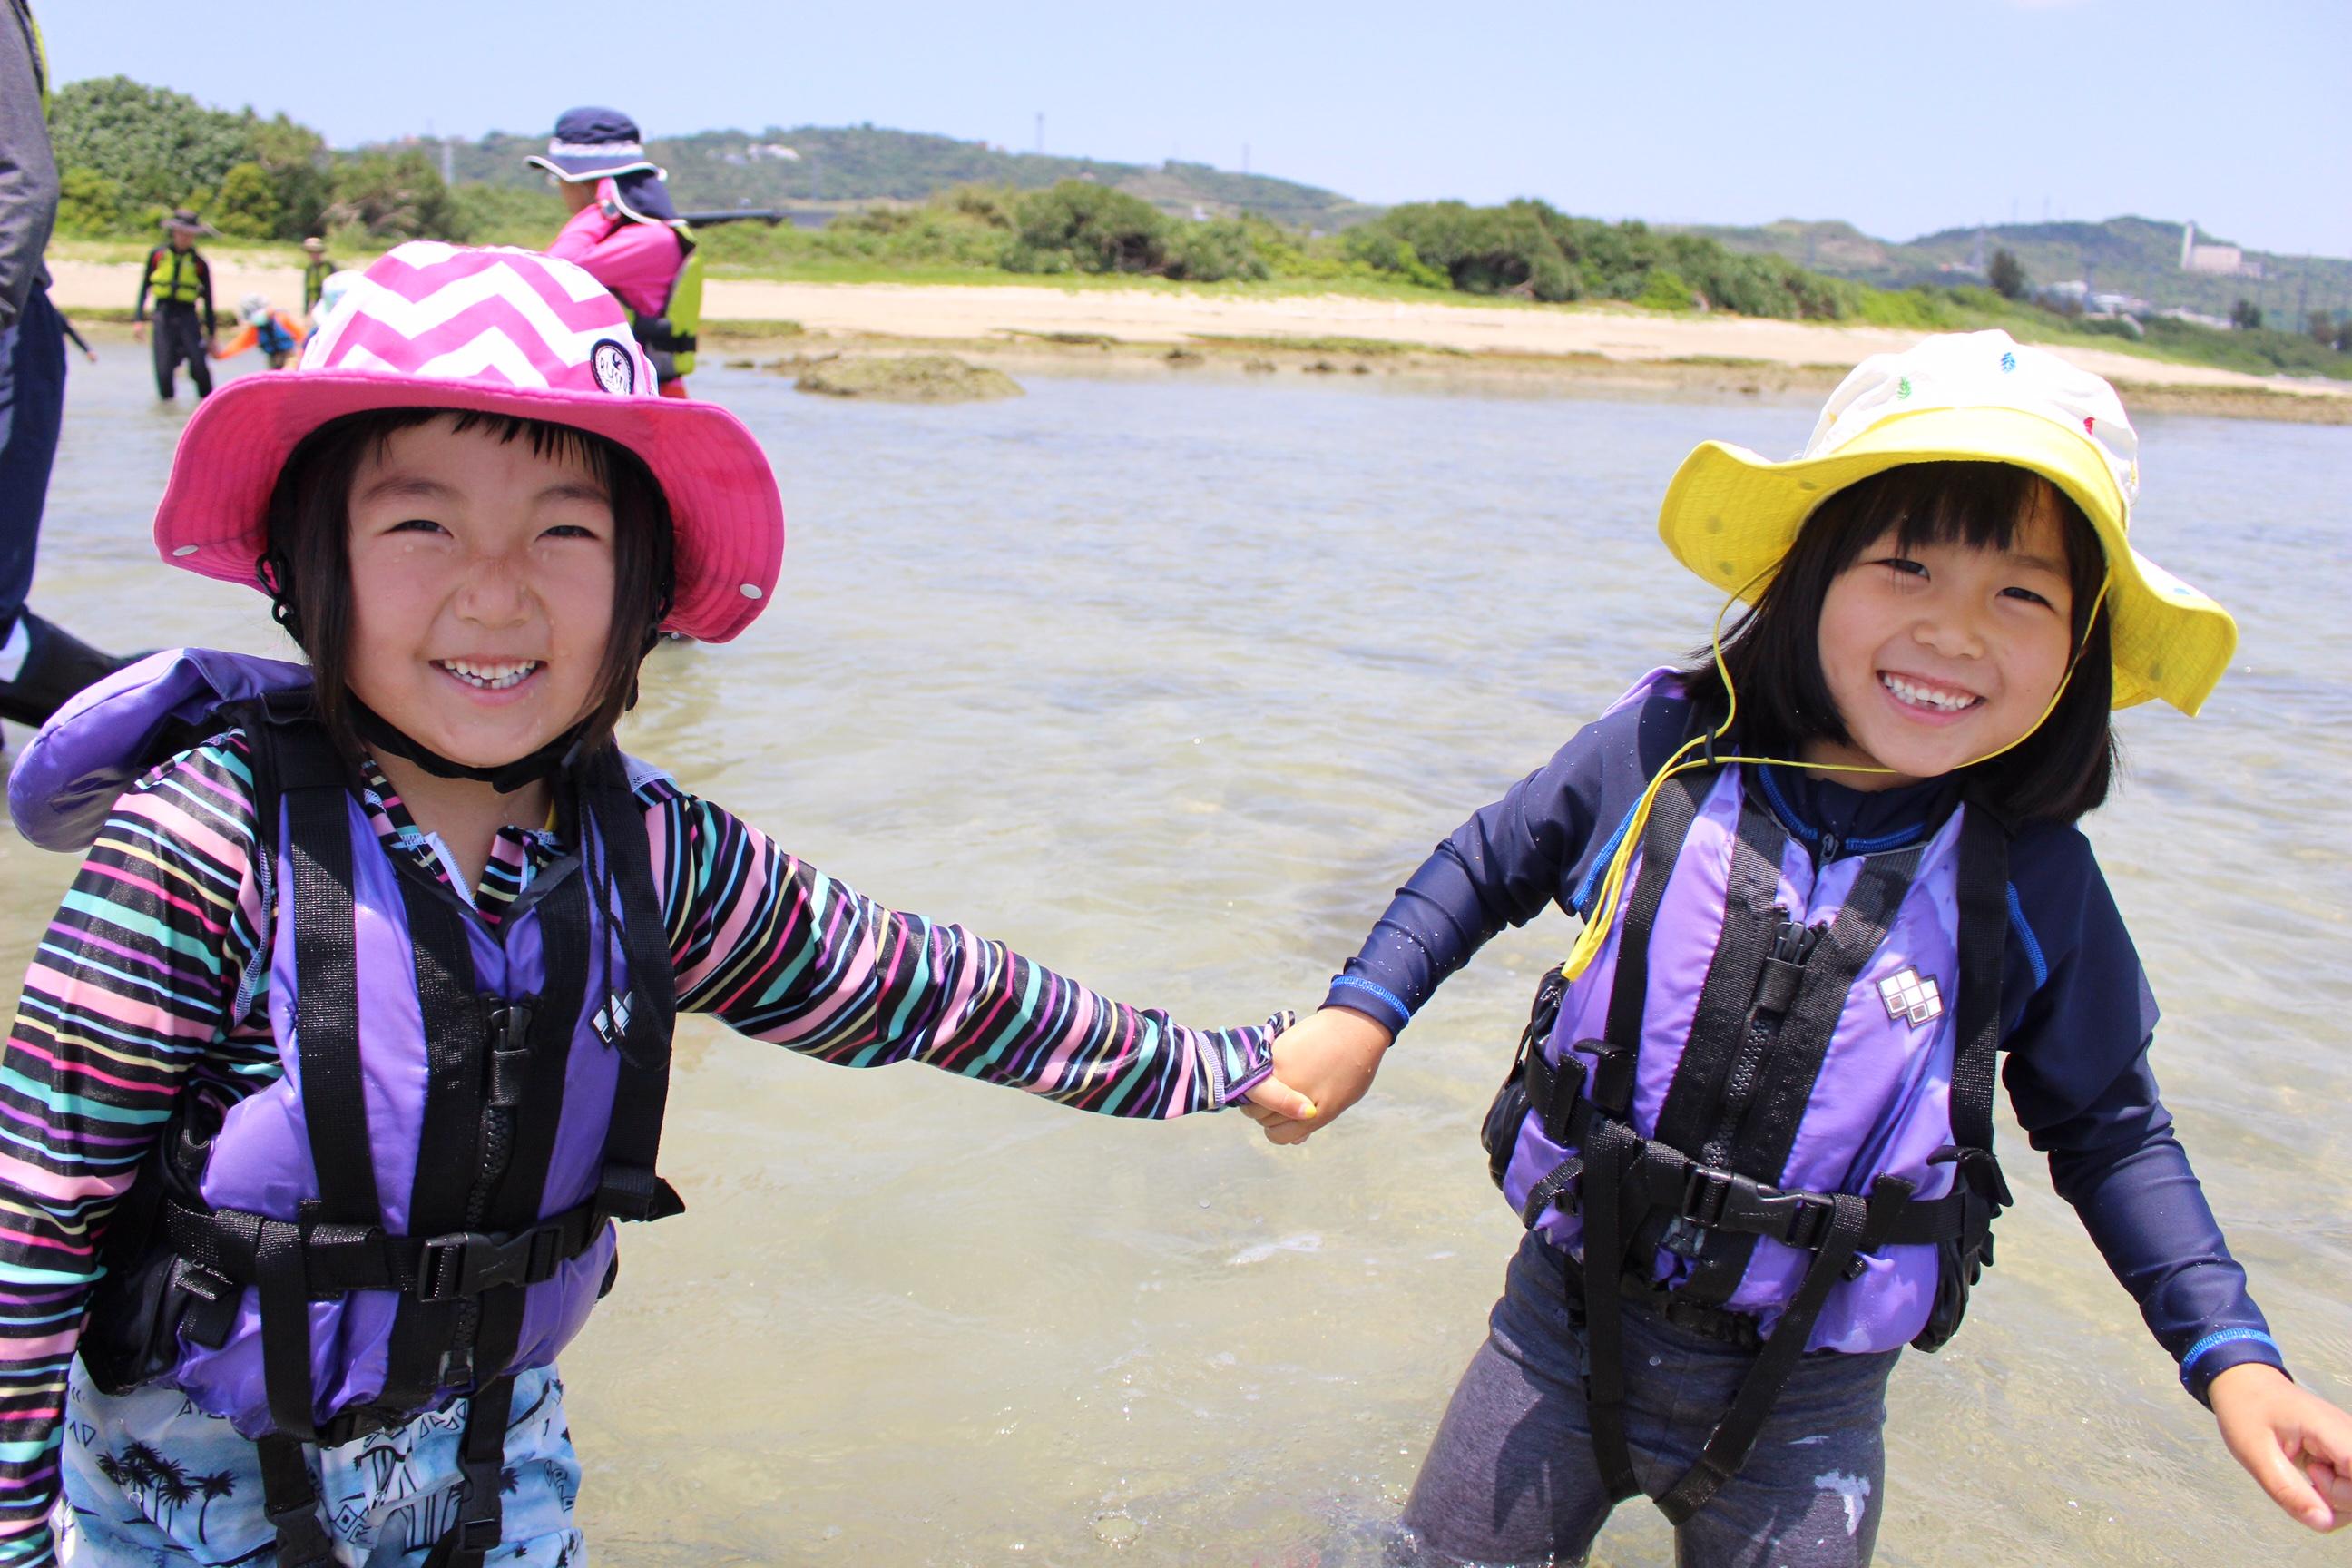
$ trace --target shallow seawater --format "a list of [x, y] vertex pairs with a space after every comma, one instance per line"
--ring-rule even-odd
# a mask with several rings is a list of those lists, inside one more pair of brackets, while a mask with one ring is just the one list
[[[799, 397], [779, 377], [720, 370], [696, 379], [759, 432], [782, 476], [793, 531], [778, 602], [737, 644], [661, 649], [626, 741], [831, 874], [895, 906], [965, 922], [1114, 994], [1212, 1024], [1307, 1006], [1430, 845], [1548, 754], [1629, 681], [1698, 640], [1716, 605], [1654, 541], [1655, 504], [1677, 459], [1707, 437], [1785, 455], [1811, 427], [1804, 405], [1454, 396], [1346, 383], [1035, 380], [1023, 400], [936, 409]], [[1374, 1561], [1455, 1376], [1477, 1343], [1517, 1227], [1487, 1182], [1475, 1133], [1540, 968], [1572, 938], [1559, 914], [1501, 939], [1445, 989], [1396, 1049], [1372, 1098], [1303, 1152], [1271, 1150], [1237, 1116], [1143, 1127], [1080, 1116], [915, 1068], [853, 1074], [688, 1025], [664, 1154], [689, 1213], [627, 1238], [623, 1283], [566, 1362], [593, 1553], [604, 1563], [1331, 1563]], [[2352, 1041], [2345, 846], [2352, 841], [2352, 552], [2346, 548], [2352, 430], [2151, 417], [2139, 534], [2154, 554], [2232, 606], [2245, 629], [2240, 663], [2198, 721], [2147, 709], [2123, 717], [2129, 783], [2089, 827], [2167, 1011], [2156, 1058], [2183, 1136], [2299, 1376], [2352, 1399]], [[2284, 1521], [2231, 1462], [2012, 1127], [2004, 1145], [2021, 1200], [1958, 1342], [1896, 1372], [1882, 1563], [2335, 1562], [2342, 1553]], [[156, 409], [131, 345], [75, 376], [34, 605], [96, 641], [280, 648], [257, 595], [161, 568], [145, 540], [182, 413]], [[73, 866], [0, 834], [0, 964], [19, 971]], [[1633, 1508], [1602, 1536], [1600, 1561], [1664, 1562], [1669, 1537], [1652, 1510]]]

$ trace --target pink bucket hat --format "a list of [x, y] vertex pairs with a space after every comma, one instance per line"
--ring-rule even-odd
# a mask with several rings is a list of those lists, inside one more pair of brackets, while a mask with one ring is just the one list
[[576, 427], [614, 440], [644, 459], [667, 499], [675, 524], [673, 608], [663, 627], [710, 643], [731, 639], [759, 614], [777, 584], [785, 524], [774, 477], [760, 444], [736, 417], [713, 404], [658, 396], [655, 375], [619, 303], [582, 268], [520, 248], [468, 248], [422, 240], [401, 245], [366, 269], [291, 373], [246, 375], [199, 404], [181, 438], [153, 528], [157, 548], [170, 563], [220, 580], [257, 586], [269, 497], [289, 455], [314, 429], [344, 415], [387, 408], [436, 407], [518, 416]]

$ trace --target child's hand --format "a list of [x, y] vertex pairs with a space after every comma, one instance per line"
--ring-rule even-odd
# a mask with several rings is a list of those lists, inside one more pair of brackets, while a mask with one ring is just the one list
[[1343, 1007], [1326, 1007], [1281, 1035], [1274, 1044], [1275, 1079], [1303, 1092], [1313, 1104], [1312, 1117], [1300, 1118], [1258, 1103], [1246, 1108], [1246, 1113], [1261, 1124], [1269, 1142], [1283, 1144], [1297, 1143], [1339, 1117], [1368, 1090], [1385, 1050], [1393, 1037], [1390, 1030], [1366, 1015]]
[[1268, 1127], [1312, 1121], [1318, 1115], [1318, 1109], [1312, 1099], [1282, 1080], [1277, 1074], [1264, 1079], [1245, 1091], [1242, 1110], [1252, 1120]]
[[2282, 1509], [2311, 1529], [2326, 1533], [2352, 1522], [2352, 1415], [2300, 1387], [2270, 1365], [2257, 1363], [2234, 1365], [2217, 1375], [2207, 1390], [2228, 1449]]

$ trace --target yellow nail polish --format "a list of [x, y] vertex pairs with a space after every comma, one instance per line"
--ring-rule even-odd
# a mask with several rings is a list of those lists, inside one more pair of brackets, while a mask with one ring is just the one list
[[1314, 1119], [1318, 1113], [1313, 1102], [1309, 1101], [1306, 1103], [1305, 1119]]

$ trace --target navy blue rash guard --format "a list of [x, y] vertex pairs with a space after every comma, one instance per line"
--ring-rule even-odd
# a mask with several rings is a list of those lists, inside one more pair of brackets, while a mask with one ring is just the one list
[[[2285, 1369], [2173, 1131], [2147, 1059], [2158, 1008], [2090, 844], [2076, 826], [2041, 824], [2021, 830], [2011, 843], [2010, 921], [2001, 995], [2005, 1087], [2033, 1147], [2048, 1156], [2055, 1191], [2076, 1209], [2092, 1238], [2199, 1400], [2220, 1371], [2250, 1360]], [[1580, 913], [1646, 782], [1691, 732], [1690, 704], [1672, 681], [1584, 728], [1548, 763], [1465, 823], [1413, 873], [1331, 988], [1325, 1004], [1353, 1008], [1400, 1032], [1442, 982], [1504, 926], [1521, 926], [1555, 904]], [[1768, 800], [1792, 835], [1822, 853], [1907, 843], [1944, 816], [1957, 790], [1947, 781], [1868, 793], [1776, 767], [1762, 772]]]

